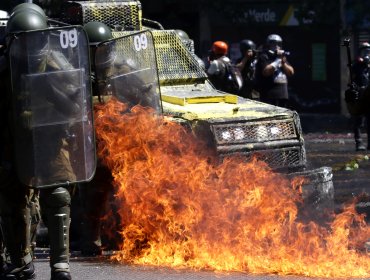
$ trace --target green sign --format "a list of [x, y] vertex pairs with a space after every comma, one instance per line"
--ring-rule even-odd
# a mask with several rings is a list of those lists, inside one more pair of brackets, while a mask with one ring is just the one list
[[316, 44], [312, 44], [312, 80], [315, 81], [326, 81], [327, 77], [326, 72], [326, 44], [322, 43], [314, 43]]

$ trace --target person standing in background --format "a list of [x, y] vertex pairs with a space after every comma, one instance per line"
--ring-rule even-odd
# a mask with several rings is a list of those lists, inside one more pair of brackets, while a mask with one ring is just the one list
[[230, 59], [227, 55], [228, 51], [228, 44], [223, 41], [215, 41], [213, 44], [208, 58], [210, 63], [207, 72], [209, 78], [214, 87], [218, 90], [229, 93], [238, 94], [242, 85], [241, 82], [240, 72], [237, 69], [232, 63]]
[[266, 40], [266, 44], [263, 51], [258, 58], [256, 69], [256, 75], [258, 87], [260, 94], [260, 98], [262, 102], [268, 103], [273, 105], [287, 108], [289, 96], [288, 93], [288, 77], [294, 76], [294, 69], [290, 64], [287, 59], [289, 53], [284, 51], [282, 47], [283, 40], [278, 34], [269, 34]]
[[[352, 67], [353, 71], [353, 81], [355, 84], [359, 93], [359, 95], [363, 95], [365, 91], [369, 85], [370, 75], [370, 44], [367, 42], [363, 42], [360, 46], [358, 50], [358, 58], [354, 62]], [[365, 126], [368, 138], [367, 149], [370, 150], [370, 141], [369, 137], [370, 133], [370, 125], [369, 121], [370, 115], [368, 114], [361, 115], [356, 115], [352, 116], [353, 124], [353, 129], [356, 147], [356, 151], [365, 151], [366, 149], [361, 136], [361, 131]]]
[[237, 62], [236, 66], [239, 70], [241, 74], [242, 80], [242, 87], [239, 93], [239, 95], [243, 97], [252, 99], [257, 100], [259, 99], [259, 92], [255, 88], [255, 75], [257, 59], [257, 55], [256, 46], [252, 40], [246, 39], [240, 42], [240, 51], [242, 56]]

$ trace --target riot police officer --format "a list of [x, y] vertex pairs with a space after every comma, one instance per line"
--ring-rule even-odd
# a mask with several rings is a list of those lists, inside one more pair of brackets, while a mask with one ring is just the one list
[[267, 103], [278, 106], [284, 107], [288, 107], [288, 77], [294, 76], [294, 68], [289, 63], [287, 59], [287, 53], [282, 48], [283, 41], [280, 35], [276, 34], [271, 34], [267, 36], [265, 47], [263, 51], [259, 56], [256, 68], [256, 77], [261, 101]]
[[175, 32], [180, 38], [187, 46], [190, 51], [193, 52], [194, 50], [194, 44], [193, 46], [192, 41], [187, 33], [183, 30], [179, 29], [175, 29]]
[[[90, 91], [88, 79], [83, 77], [84, 73], [89, 73], [87, 37], [84, 48], [83, 39], [78, 40], [85, 35], [75, 27], [66, 27], [60, 30], [49, 29], [46, 16], [28, 7], [12, 14], [7, 25], [8, 38], [7, 42], [10, 79], [10, 89], [7, 95], [9, 104], [6, 111], [11, 111], [11, 117], [5, 118], [8, 129], [7, 150], [10, 154], [2, 166], [8, 180], [1, 179], [0, 196], [0, 206], [3, 225], [5, 245], [11, 261], [2, 277], [6, 279], [35, 279], [31, 242], [32, 238], [31, 226], [36, 215], [32, 214], [33, 209], [37, 209], [39, 193], [43, 219], [49, 230], [51, 280], [72, 280], [69, 265], [69, 238], [71, 191], [75, 182], [85, 180], [92, 177], [95, 160], [94, 139], [92, 121], [92, 113], [85, 104], [89, 104], [88, 94]], [[89, 163], [85, 161], [86, 155]]]
[[[1, 138], [2, 142], [1, 165], [0, 175], [1, 179], [0, 186], [0, 212], [2, 224], [2, 231], [7, 254], [6, 263], [1, 279], [34, 279], [35, 275], [34, 266], [32, 262], [32, 257], [31, 236], [34, 232], [31, 232], [32, 217], [33, 208], [38, 202], [38, 190], [26, 186], [19, 181], [15, 173], [12, 151], [14, 147], [12, 136], [12, 127], [9, 110], [11, 103], [11, 97], [7, 93], [1, 100], [1, 110], [2, 114], [1, 121], [2, 133]], [[47, 28], [46, 18], [35, 12], [33, 12], [29, 15], [34, 19], [28, 22], [30, 28], [35, 29], [40, 29]], [[12, 27], [17, 28], [24, 23], [22, 19], [23, 13], [19, 12], [8, 20], [7, 27], [7, 31], [11, 31]], [[7, 85], [9, 78], [9, 71], [7, 68], [2, 74], [3, 89]], [[38, 217], [33, 221], [37, 224]]]
[[[358, 57], [353, 64], [353, 81], [355, 84], [360, 95], [362, 96], [369, 85], [370, 79], [370, 44], [367, 42], [365, 42], [360, 45], [358, 52]], [[368, 142], [367, 149], [370, 149], [370, 141], [369, 137], [370, 133], [370, 124], [369, 119], [370, 115], [369, 113], [365, 113], [361, 115], [356, 115], [352, 116], [353, 120], [353, 129], [356, 147], [356, 151], [362, 151], [367, 150], [362, 140], [361, 133], [362, 128], [366, 125], [366, 130], [368, 137]]]
[[[99, 163], [94, 177], [90, 183], [79, 184], [79, 195], [82, 215], [80, 235], [81, 239], [80, 243], [82, 256], [94, 256], [102, 254], [102, 219], [105, 213], [105, 209], [107, 205], [109, 196], [112, 192], [111, 175], [110, 171]], [[102, 47], [98, 49], [97, 45], [102, 42], [113, 38], [112, 31], [106, 24], [99, 22], [89, 22], [83, 25], [89, 39], [92, 69], [93, 95], [99, 98], [102, 103], [104, 99], [101, 95], [111, 95], [107, 92], [101, 92], [101, 89], [106, 87], [104, 78], [96, 76], [96, 67], [103, 68], [106, 66], [107, 72], [114, 59], [114, 52], [108, 47]], [[105, 59], [94, 59], [100, 57]], [[98, 56], [95, 52], [99, 52]]]
[[245, 39], [240, 42], [240, 46], [241, 58], [237, 62], [236, 66], [240, 70], [243, 81], [242, 87], [239, 94], [240, 95], [246, 98], [255, 99], [259, 100], [259, 94], [255, 88], [255, 74], [257, 59], [257, 54], [256, 45], [253, 41], [248, 39]]
[[[92, 57], [91, 58], [94, 75], [94, 96], [101, 96], [100, 101], [103, 102], [107, 99], [111, 98], [127, 105], [122, 113], [128, 112], [135, 106], [149, 107], [157, 112], [161, 112], [161, 107], [159, 91], [159, 85], [157, 69], [152, 67], [155, 63], [154, 48], [154, 41], [151, 33], [147, 31], [142, 31], [132, 36], [126, 36], [114, 38], [108, 26], [100, 22], [89, 22], [83, 26], [89, 38]], [[112, 215], [105, 215], [110, 223], [101, 220], [109, 201], [109, 210], [116, 208], [113, 199], [109, 199], [114, 192], [110, 171], [99, 158], [98, 166], [95, 176], [90, 183], [79, 186], [82, 208], [84, 209], [82, 234], [84, 239], [81, 245], [82, 253], [86, 255], [101, 254], [102, 243], [104, 248], [116, 249], [116, 244], [122, 244], [122, 237], [119, 233], [122, 228], [118, 211], [112, 211]], [[133, 38], [140, 38], [145, 39], [146, 47], [139, 52], [135, 47]], [[104, 231], [100, 232], [103, 226]]]

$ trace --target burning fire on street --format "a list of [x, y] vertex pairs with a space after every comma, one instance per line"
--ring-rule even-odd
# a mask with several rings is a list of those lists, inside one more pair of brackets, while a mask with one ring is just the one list
[[137, 106], [128, 111], [125, 104], [113, 100], [97, 107], [95, 120], [99, 157], [112, 173], [122, 227], [121, 231], [124, 241], [120, 246], [121, 251], [114, 256], [116, 260], [127, 263], [222, 271], [237, 271], [260, 274], [301, 275], [315, 277], [370, 277], [370, 258], [364, 250], [364, 244], [370, 236], [370, 230], [362, 215], [357, 214], [352, 204], [340, 213], [330, 218], [326, 224], [320, 224], [298, 217], [302, 203], [300, 185], [303, 181], [298, 178], [293, 183], [282, 175], [274, 172], [263, 162], [253, 159], [249, 163], [238, 157], [226, 158], [221, 164], [213, 152], [180, 125], [156, 115], [146, 108]]

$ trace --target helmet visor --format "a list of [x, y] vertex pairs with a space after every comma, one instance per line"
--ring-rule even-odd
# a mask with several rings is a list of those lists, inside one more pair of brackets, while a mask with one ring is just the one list
[[282, 48], [282, 42], [280, 41], [276, 41], [272, 40], [274, 41], [269, 41], [269, 44], [268, 45], [269, 49], [274, 51]]

